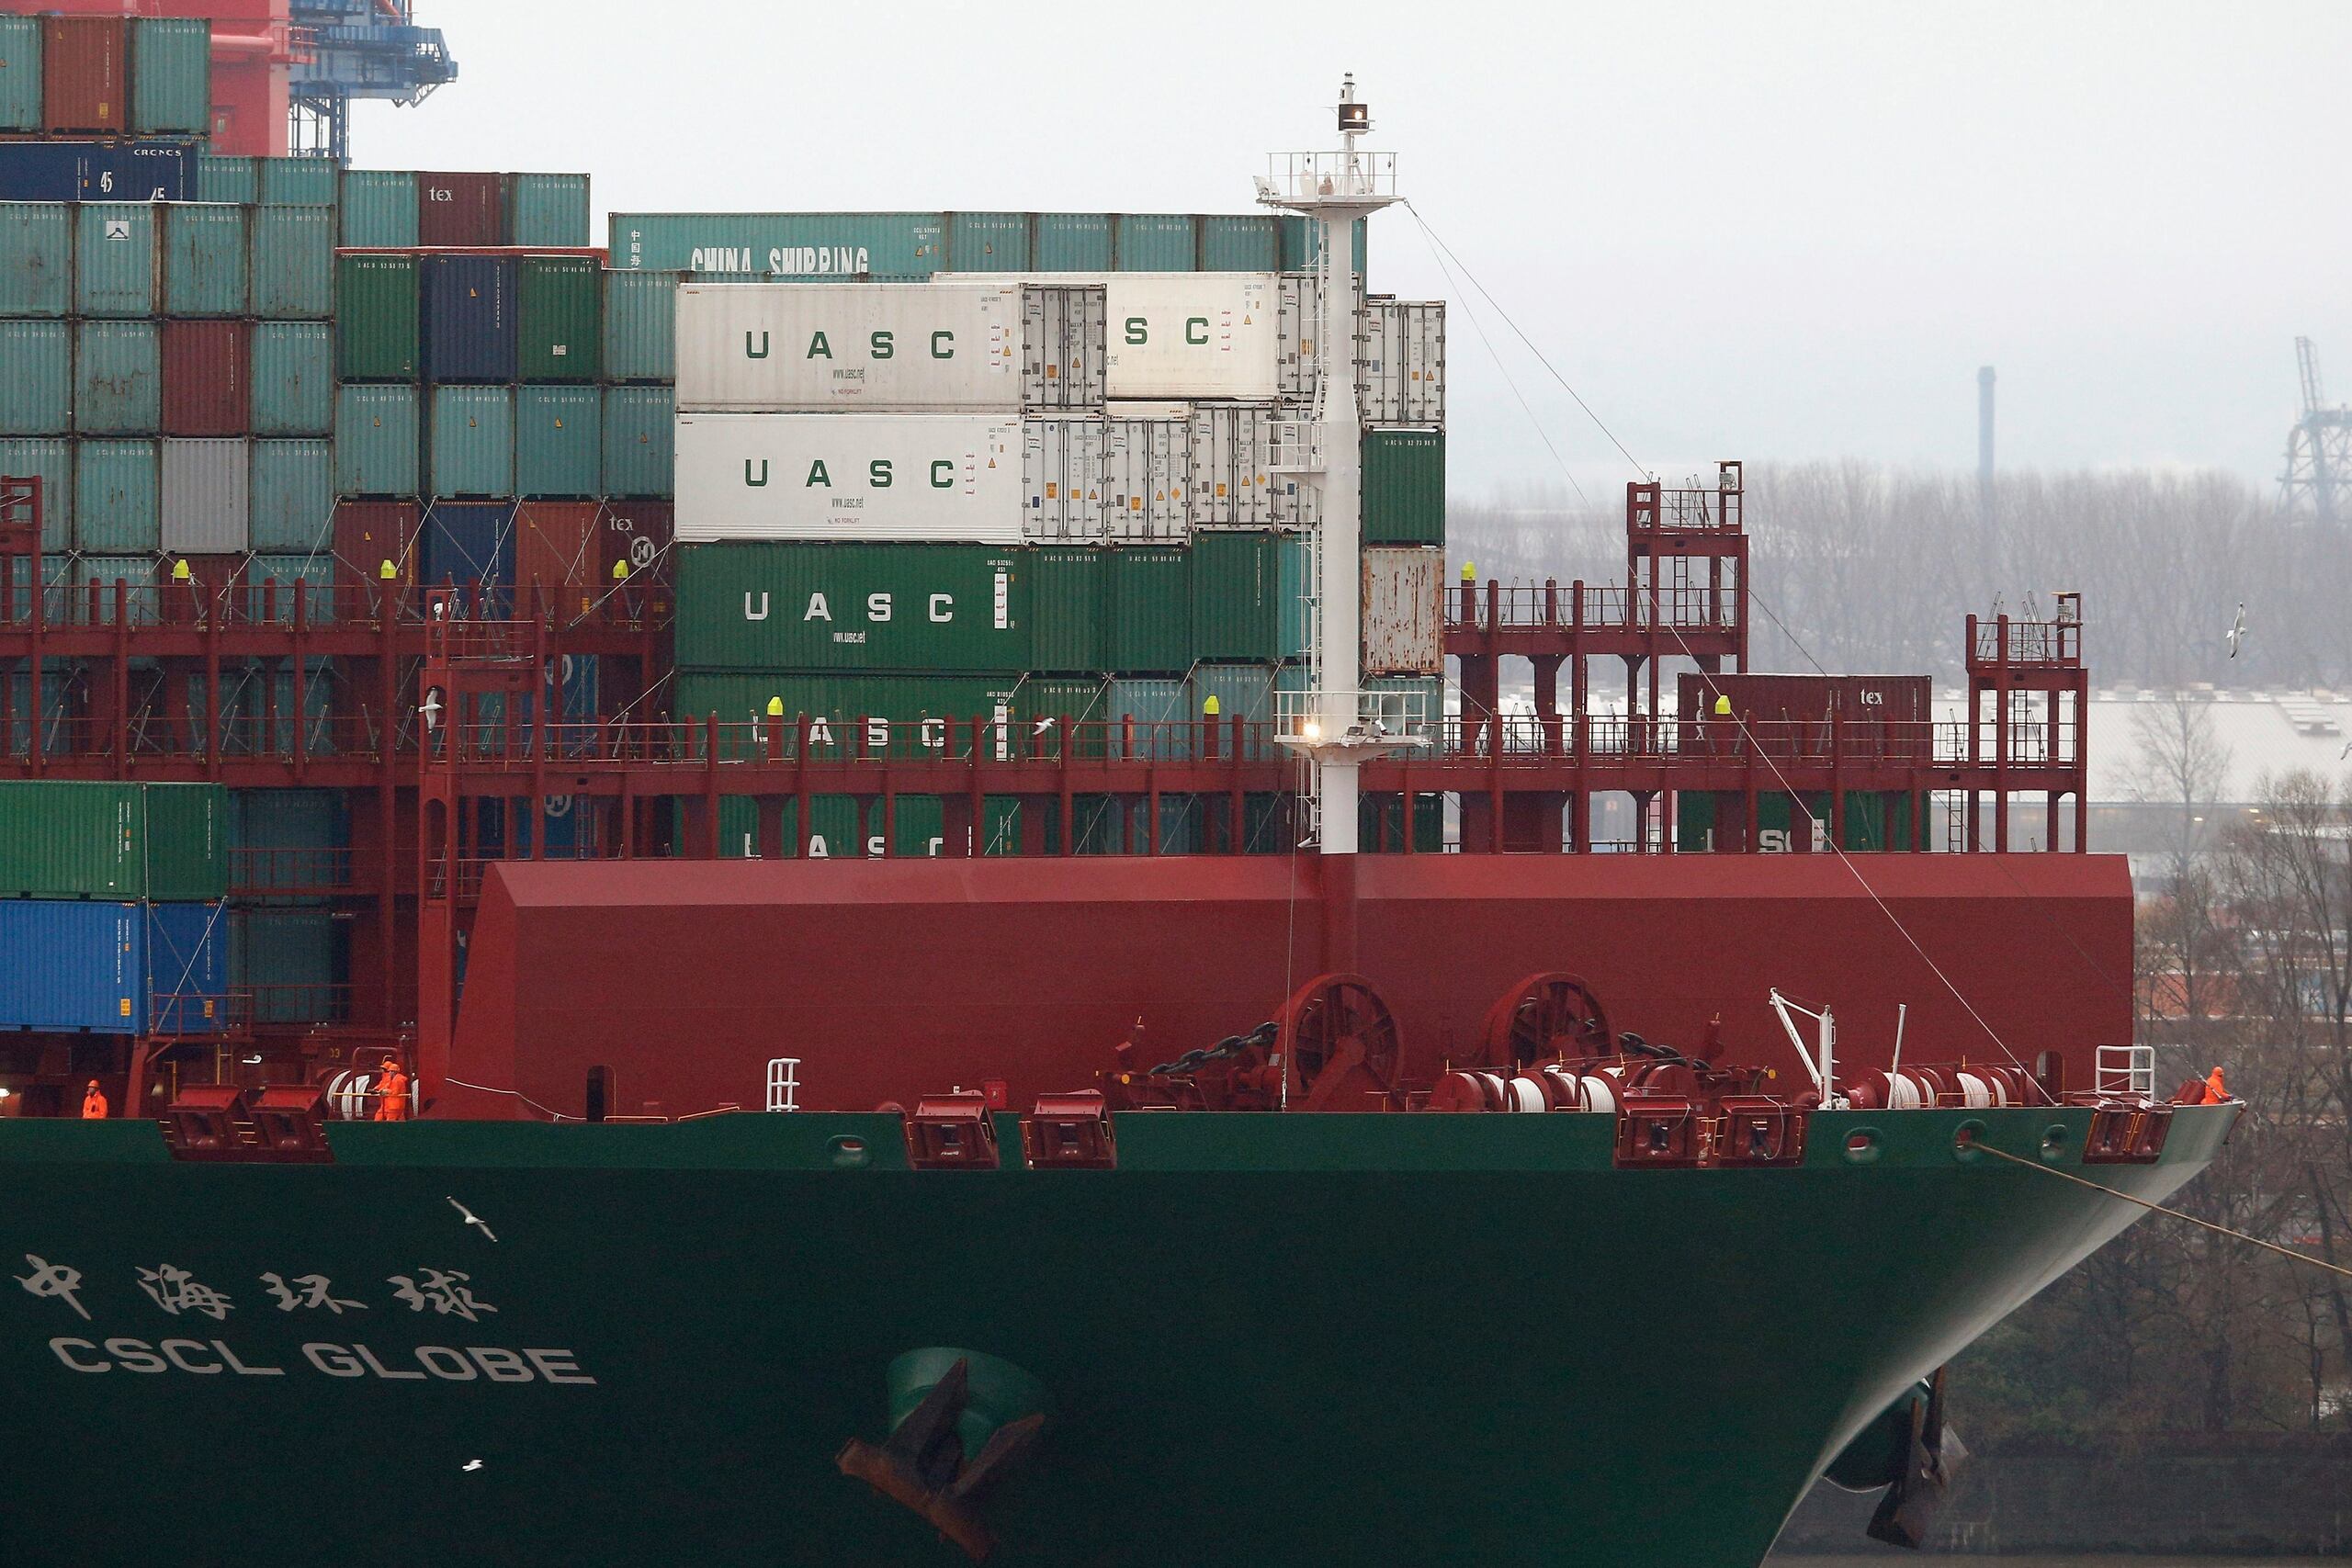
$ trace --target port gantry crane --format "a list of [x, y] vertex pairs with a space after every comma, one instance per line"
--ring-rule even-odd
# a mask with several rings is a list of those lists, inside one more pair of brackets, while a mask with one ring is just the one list
[[288, 19], [293, 30], [289, 87], [289, 152], [349, 161], [349, 106], [356, 99], [374, 99], [412, 107], [458, 76], [458, 66], [438, 29], [415, 26], [411, 0], [291, 0]]
[[2290, 430], [2278, 499], [2279, 514], [2334, 525], [2345, 519], [2346, 488], [2352, 488], [2352, 406], [2326, 407], [2314, 343], [2308, 336], [2296, 339], [2301, 404], [2301, 416]]

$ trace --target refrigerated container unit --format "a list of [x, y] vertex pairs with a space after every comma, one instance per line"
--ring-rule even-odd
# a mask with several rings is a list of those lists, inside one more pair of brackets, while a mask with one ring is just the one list
[[1409, 301], [1379, 295], [1368, 301], [1365, 339], [1357, 351], [1357, 379], [1362, 421], [1366, 424], [1442, 428], [1445, 423], [1446, 305], [1442, 301]]
[[1191, 454], [1187, 510], [1189, 526], [1193, 530], [1295, 528], [1309, 527], [1315, 519], [1310, 497], [1294, 477], [1273, 469], [1274, 424], [1283, 420], [1304, 417], [1303, 412], [1266, 403], [1203, 403], [1193, 404], [1187, 425]]
[[1279, 277], [1272, 274], [1154, 271], [1091, 273], [1070, 276], [951, 275], [939, 281], [1097, 286], [1103, 289], [1105, 320], [1104, 396], [1111, 399], [1272, 400], [1280, 395], [1281, 363]]
[[676, 663], [695, 670], [1017, 671], [1031, 668], [1034, 592], [1027, 552], [980, 545], [810, 543], [794, 541], [702, 544], [681, 547], [675, 567]]
[[678, 538], [687, 542], [745, 538], [1018, 544], [1023, 537], [1023, 428], [1021, 420], [985, 415], [755, 414], [680, 414], [675, 421]]
[[1094, 544], [1103, 541], [1105, 524], [1102, 500], [1104, 475], [1104, 423], [1102, 419], [1048, 417], [1023, 421], [1020, 470], [1023, 490], [1022, 523], [1024, 536], [1035, 542]]
[[1114, 544], [1181, 543], [1190, 537], [1189, 503], [1193, 449], [1187, 422], [1116, 418], [1102, 422], [1102, 535]]

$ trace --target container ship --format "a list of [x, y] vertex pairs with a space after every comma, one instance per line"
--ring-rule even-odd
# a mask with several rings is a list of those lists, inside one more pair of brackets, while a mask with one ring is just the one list
[[[415, 29], [398, 5], [329, 25], [43, 14], [0, 23], [0, 1169], [1, 1523], [13, 1563], [290, 1563], [1755, 1564], [1817, 1477], [1883, 1494], [1872, 1533], [1915, 1545], [1965, 1453], [1943, 1416], [1946, 1359], [2210, 1162], [2236, 1109], [2193, 1089], [2166, 1100], [2132, 1035], [2132, 904], [2126, 867], [2084, 843], [2084, 618], [1969, 621], [1966, 721], [1934, 723], [1925, 678], [1750, 672], [1741, 468], [1685, 489], [1628, 485], [1623, 581], [1502, 585], [1444, 552], [1444, 307], [1367, 291], [1368, 224], [1399, 192], [1351, 84], [1330, 150], [1273, 159], [1252, 213], [618, 214], [594, 246], [585, 175], [366, 171], [246, 137], [217, 74], [309, 86], [324, 152], [341, 146], [328, 61]], [[1506, 661], [1532, 668], [1533, 716], [1504, 713]], [[2048, 812], [2032, 852], [2007, 839], [2025, 799]]]

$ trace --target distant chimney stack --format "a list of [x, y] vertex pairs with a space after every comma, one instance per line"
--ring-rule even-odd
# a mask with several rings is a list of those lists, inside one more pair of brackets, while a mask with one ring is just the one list
[[1994, 515], [1995, 504], [1995, 400], [1996, 372], [1993, 366], [1981, 367], [1978, 375], [1979, 395], [1979, 506], [1981, 518], [1989, 523]]

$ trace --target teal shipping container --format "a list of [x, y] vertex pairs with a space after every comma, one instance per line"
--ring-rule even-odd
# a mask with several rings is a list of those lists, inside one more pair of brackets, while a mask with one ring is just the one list
[[376, 386], [346, 385], [338, 389], [334, 440], [337, 495], [408, 497], [419, 494], [420, 412], [417, 390], [413, 385]]
[[153, 434], [160, 429], [162, 408], [160, 342], [156, 321], [96, 320], [78, 322], [75, 329], [74, 428], [78, 434], [113, 435]]
[[250, 206], [259, 201], [259, 182], [257, 160], [248, 157], [206, 155], [197, 159], [196, 200], [205, 203], [231, 203]]
[[342, 175], [339, 244], [345, 248], [413, 247], [418, 243], [418, 203], [416, 177], [413, 171], [345, 170]]
[[947, 215], [945, 246], [942, 270], [967, 272], [1015, 272], [1030, 270], [1030, 215], [1019, 212], [955, 212]]
[[1280, 270], [1280, 233], [1278, 221], [1273, 216], [1207, 216], [1200, 218], [1200, 269], [1207, 271], [1247, 272], [1272, 272]]
[[74, 455], [71, 442], [58, 437], [0, 437], [0, 475], [40, 479], [42, 487], [42, 548], [45, 556], [70, 551], [73, 534]]
[[158, 443], [151, 440], [85, 440], [77, 444], [74, 486], [75, 513], [74, 548], [82, 552], [106, 555], [151, 554], [161, 549]]
[[254, 210], [252, 242], [252, 313], [262, 320], [324, 320], [333, 314], [334, 256], [334, 217], [327, 207], [264, 206]]
[[[246, 573], [249, 617], [289, 625], [296, 617], [298, 599], [308, 625], [325, 625], [334, 623], [334, 588], [336, 562], [331, 551], [323, 547], [307, 552], [253, 556]], [[290, 671], [280, 673], [284, 685], [278, 704], [279, 712], [290, 716], [292, 706]], [[312, 684], [326, 685], [326, 676], [316, 676]], [[312, 692], [310, 702], [322, 701], [320, 693]]]
[[[1300, 215], [1278, 218], [1281, 271], [1296, 272], [1313, 269], [1320, 254], [1319, 224]], [[1365, 220], [1358, 219], [1353, 227], [1352, 269], [1360, 276], [1366, 270], [1367, 228]]]
[[332, 444], [324, 440], [256, 440], [252, 446], [250, 548], [258, 553], [288, 553], [327, 549], [331, 544], [334, 491], [334, 466]]
[[511, 243], [516, 246], [577, 248], [591, 245], [591, 204], [588, 175], [518, 174], [513, 176], [507, 205]]
[[1195, 219], [1188, 215], [1122, 214], [1116, 217], [1114, 230], [1119, 271], [1191, 271], [1197, 267]]
[[78, 208], [75, 253], [75, 313], [92, 317], [151, 318], [158, 314], [157, 262], [160, 248], [156, 215], [164, 204], [87, 203]]
[[537, 498], [588, 498], [602, 494], [601, 438], [603, 393], [595, 387], [527, 386], [516, 389], [515, 435], [516, 494]]
[[606, 270], [603, 275], [604, 373], [607, 380], [617, 383], [673, 381], [675, 370], [675, 318], [677, 292], [684, 275], [674, 270], [647, 271]]
[[684, 270], [695, 273], [764, 273], [794, 278], [927, 277], [942, 264], [945, 229], [941, 213], [833, 212], [813, 213], [612, 214], [608, 228], [611, 265], [617, 268]]
[[73, 301], [73, 253], [74, 225], [71, 207], [62, 202], [0, 203], [0, 317], [58, 319], [71, 314]]
[[1199, 736], [1196, 713], [1188, 679], [1165, 677], [1114, 679], [1108, 687], [1105, 716], [1114, 726], [1107, 747], [1114, 757], [1154, 757], [1168, 760], [1185, 760], [1196, 753]]
[[0, 435], [53, 435], [70, 433], [73, 424], [74, 364], [72, 324], [62, 321], [0, 321], [0, 363], [5, 363], [7, 372], [0, 377]]
[[243, 317], [248, 312], [248, 208], [223, 204], [189, 203], [165, 206], [164, 269], [166, 314], [176, 317]]
[[430, 455], [429, 494], [435, 498], [469, 497], [504, 498], [515, 494], [515, 431], [514, 388], [446, 385], [434, 388], [429, 436]]
[[300, 207], [332, 209], [337, 202], [339, 166], [334, 160], [317, 157], [273, 157], [259, 160], [259, 200], [264, 207]]
[[[86, 615], [107, 625], [117, 624], [117, 592], [120, 591], [122, 625], [153, 625], [157, 621], [156, 561], [152, 554], [130, 555], [83, 554], [74, 558], [72, 585], [77, 616]], [[97, 608], [90, 611], [94, 592]]]
[[205, 135], [210, 131], [210, 26], [208, 20], [141, 17], [128, 22], [130, 129], [139, 135]]
[[1178, 672], [1188, 669], [1194, 656], [1191, 647], [1191, 552], [1181, 547], [1127, 547], [1107, 552], [1104, 620], [1106, 668], [1123, 673]]
[[324, 322], [256, 322], [251, 331], [251, 400], [253, 434], [266, 436], [323, 436], [333, 433], [334, 419], [334, 328]]
[[[232, 911], [229, 948], [229, 985], [234, 992], [249, 998], [251, 1016], [255, 1023], [297, 1024], [338, 1022], [348, 1017], [348, 930], [326, 910], [306, 908], [240, 908]], [[289, 795], [302, 792], [280, 791], [272, 794]]]
[[670, 387], [615, 387], [604, 388], [603, 494], [615, 498], [662, 499], [673, 496], [674, 480], [674, 392]]
[[42, 130], [42, 39], [40, 23], [32, 17], [0, 17], [0, 131], [14, 133]]
[[1040, 213], [1033, 216], [1032, 268], [1038, 271], [1105, 271], [1114, 269], [1113, 224], [1109, 214]]

